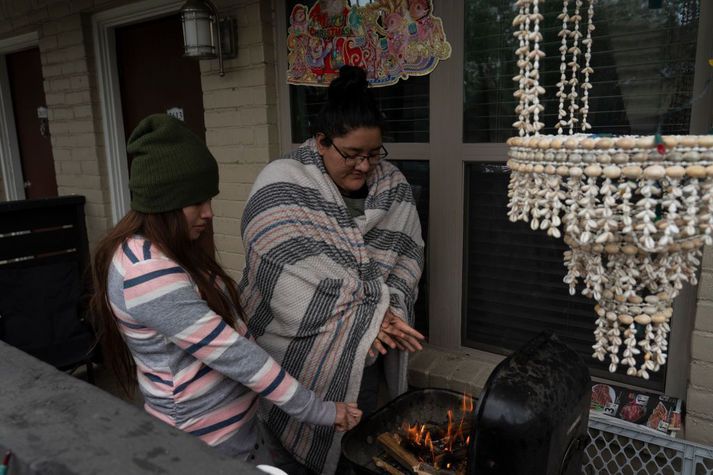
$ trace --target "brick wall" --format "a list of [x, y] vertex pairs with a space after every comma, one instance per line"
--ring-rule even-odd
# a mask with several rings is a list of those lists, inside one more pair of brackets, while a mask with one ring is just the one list
[[698, 304], [696, 312], [694, 328], [691, 338], [691, 358], [689, 382], [687, 400], [686, 438], [709, 445], [713, 445], [713, 248], [707, 246], [704, 250], [704, 255], [698, 289]]
[[[11, 0], [0, 3], [0, 37], [10, 37], [34, 30], [38, 31], [43, 75], [59, 194], [81, 194], [87, 197], [87, 225], [91, 244], [95, 244], [111, 223], [110, 197], [107, 172], [90, 24], [91, 13], [133, 2], [124, 0], [42, 1]], [[215, 2], [221, 13], [233, 16], [238, 20], [238, 56], [225, 62], [225, 75], [220, 78], [216, 60], [201, 62], [207, 144], [220, 163], [221, 193], [214, 202], [215, 215], [215, 238], [220, 261], [234, 277], [238, 277], [244, 265], [244, 255], [239, 226], [243, 208], [252, 183], [263, 166], [278, 153], [274, 47], [271, 3], [257, 0], [225, 0]]]
[[100, 120], [96, 110], [98, 98], [92, 85], [95, 81], [89, 58], [92, 53], [85, 40], [91, 35], [82, 23], [83, 13], [106, 1], [38, 1], [13, 0], [3, 2], [0, 12], [0, 36], [10, 37], [34, 30], [38, 31], [44, 85], [59, 195], [80, 194], [87, 197], [87, 225], [90, 242], [94, 243], [105, 230], [108, 224], [108, 203], [109, 197], [103, 165]]
[[240, 236], [240, 220], [251, 186], [260, 170], [278, 154], [276, 82], [271, 2], [254, 0], [248, 1], [216, 2], [222, 13], [237, 17], [239, 46], [237, 57], [224, 63], [225, 76], [219, 77], [217, 61], [203, 61], [201, 65], [207, 144], [219, 162], [221, 179], [220, 186], [221, 192], [213, 202], [215, 239], [220, 262], [234, 278], [239, 278], [245, 262], [243, 246]]

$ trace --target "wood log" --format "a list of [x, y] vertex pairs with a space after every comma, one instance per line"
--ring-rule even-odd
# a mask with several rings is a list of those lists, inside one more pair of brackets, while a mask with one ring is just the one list
[[372, 459], [375, 465], [379, 468], [385, 471], [391, 475], [403, 475], [403, 472], [395, 468], [380, 458], [375, 456]]
[[399, 437], [389, 432], [384, 432], [377, 437], [377, 440], [387, 453], [411, 473], [415, 473], [421, 464], [421, 462], [410, 452], [402, 447], [400, 443]]

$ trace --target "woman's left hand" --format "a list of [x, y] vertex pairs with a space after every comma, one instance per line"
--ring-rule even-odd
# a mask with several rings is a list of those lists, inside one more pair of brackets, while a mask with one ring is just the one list
[[421, 341], [425, 340], [425, 337], [392, 312], [389, 310], [385, 314], [378, 337], [376, 338], [386, 343], [392, 348], [397, 347], [402, 350], [411, 352], [420, 351], [422, 348]]

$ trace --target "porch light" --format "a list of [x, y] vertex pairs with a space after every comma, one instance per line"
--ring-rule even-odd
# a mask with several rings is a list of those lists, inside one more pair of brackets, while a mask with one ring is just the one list
[[234, 57], [236, 53], [235, 40], [235, 20], [230, 17], [220, 17], [214, 4], [209, 0], [187, 0], [180, 9], [184, 41], [184, 56], [200, 59], [208, 59], [217, 58], [219, 63], [219, 75], [224, 76], [223, 62], [224, 58]]

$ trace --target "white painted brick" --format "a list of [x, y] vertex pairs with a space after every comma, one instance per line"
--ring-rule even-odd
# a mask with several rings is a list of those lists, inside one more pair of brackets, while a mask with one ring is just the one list
[[277, 135], [276, 131], [270, 126], [267, 125], [263, 126], [256, 126], [253, 128], [254, 132], [255, 143], [258, 145], [266, 145], [275, 142], [277, 139]]
[[54, 161], [56, 162], [71, 161], [72, 159], [72, 150], [68, 148], [61, 148], [53, 144], [52, 152]]
[[[57, 22], [57, 32], [62, 33], [70, 31], [80, 30], [82, 28], [81, 21], [81, 16], [78, 14], [74, 14], [69, 16], [62, 18]], [[53, 18], [57, 18], [53, 15], [49, 15]]]
[[[692, 360], [690, 368], [690, 377], [689, 381], [691, 385], [700, 389], [713, 392], [713, 363], [695, 360]], [[713, 412], [713, 407], [711, 409]]]
[[74, 161], [64, 161], [59, 163], [60, 167], [59, 168], [59, 173], [63, 175], [78, 175], [82, 173], [81, 167], [81, 163]]
[[230, 183], [220, 182], [220, 194], [216, 197], [219, 199], [234, 201], [238, 200], [243, 201], [247, 200], [251, 189], [253, 184]]
[[89, 85], [89, 77], [85, 75], [80, 75], [82, 76], [77, 76], [71, 77], [70, 81], [71, 85], [71, 89], [75, 90], [83, 90], [88, 89]]
[[57, 180], [58, 186], [62, 186], [79, 188], [85, 190], [101, 190], [101, 182], [100, 177], [96, 176], [84, 175], [79, 174], [75, 175], [65, 175], [57, 174]]
[[713, 419], [713, 392], [711, 392], [700, 389], [689, 387], [686, 401], [687, 413], [696, 416]]
[[65, 95], [63, 92], [45, 92], [45, 100], [48, 108], [53, 107], [56, 105], [64, 105]]
[[700, 276], [699, 281], [697, 294], [699, 299], [708, 300], [713, 300], [713, 272], [707, 271], [703, 271]]
[[244, 145], [249, 145], [254, 144], [254, 136], [252, 128], [242, 127], [237, 127], [235, 128], [208, 128], [206, 132], [206, 142], [209, 148], [220, 146], [241, 144]]
[[239, 252], [244, 252], [244, 248], [242, 240], [239, 236], [239, 230], [236, 237], [235, 230], [232, 230], [232, 235], [222, 234], [214, 234], [214, 240], [217, 250], [222, 251], [238, 253]]
[[91, 217], [104, 218], [106, 215], [106, 210], [104, 204], [90, 203], [89, 202], [85, 204], [85, 215]]
[[[241, 222], [241, 218], [229, 217], [225, 217], [218, 215], [216, 215], [213, 220], [213, 224], [214, 232], [220, 234], [240, 236]], [[238, 250], [233, 250], [233, 252], [238, 252]], [[242, 252], [242, 249], [239, 250]]]
[[100, 176], [100, 172], [99, 165], [96, 161], [80, 161], [81, 169], [83, 174], [91, 175]]
[[96, 161], [99, 157], [104, 158], [103, 155], [98, 155], [96, 148], [92, 146], [82, 146], [78, 145], [72, 148], [72, 158], [76, 160], [83, 161]]
[[73, 105], [72, 109], [75, 118], [83, 118], [92, 117], [92, 107], [89, 105]]
[[208, 110], [205, 114], [205, 125], [207, 129], [219, 127], [233, 127], [240, 122], [240, 118], [241, 112], [237, 109], [221, 109], [219, 110]]
[[693, 416], [688, 414], [685, 420], [685, 438], [691, 441], [707, 445], [713, 445], [713, 420]]
[[271, 159], [276, 158], [276, 154], [267, 146], [252, 146], [250, 147], [246, 147], [245, 153], [253, 158], [252, 163], [267, 163]]
[[703, 255], [701, 267], [704, 270], [709, 270], [713, 271], [713, 246], [705, 246], [703, 250]]
[[209, 149], [219, 163], [230, 164], [234, 164], [249, 163], [249, 161], [245, 160], [247, 154], [245, 153], [244, 146], [237, 145], [221, 146], [211, 145]]
[[[212, 205], [215, 215], [221, 219], [226, 218], [232, 218], [238, 220], [240, 220], [245, 207], [245, 203], [237, 201], [230, 201], [219, 199], [213, 199]], [[227, 234], [230, 232], [221, 231]], [[231, 232], [236, 232], [234, 228]]]
[[70, 105], [79, 104], [86, 104], [91, 103], [91, 99], [90, 92], [87, 90], [84, 91], [72, 92], [65, 94], [65, 103]]
[[52, 78], [63, 74], [61, 65], [47, 65], [42, 67], [43, 77], [46, 79]]
[[57, 36], [58, 47], [60, 48], [82, 44], [83, 39], [82, 30], [70, 30], [72, 31], [63, 32]]
[[58, 39], [57, 35], [44, 35], [39, 39], [38, 46], [41, 52], [44, 52], [52, 50], [57, 49], [58, 45]]
[[694, 359], [709, 362], [713, 362], [713, 333], [699, 331], [695, 330], [693, 333], [691, 340], [691, 357]]
[[699, 300], [696, 308], [695, 321], [694, 325], [696, 329], [709, 332], [713, 332], [713, 302], [708, 301], [704, 300]]
[[237, 271], [242, 271], [245, 266], [245, 258], [244, 254], [237, 253], [224, 251], [217, 251], [218, 260], [223, 267]]
[[203, 100], [206, 113], [217, 109], [228, 108], [233, 108], [248, 104], [250, 100], [247, 93], [243, 91], [239, 92], [237, 87], [233, 87], [233, 88], [218, 90], [208, 93], [204, 93]]
[[48, 13], [51, 18], [62, 18], [69, 15], [71, 12], [69, 2], [55, 2], [48, 6]]
[[74, 118], [74, 113], [72, 109], [73, 108], [63, 107], [54, 106], [48, 109], [48, 117], [51, 122], [59, 121]]
[[87, 73], [87, 61], [83, 59], [81, 60], [63, 62], [61, 66], [63, 74], [68, 74]]

